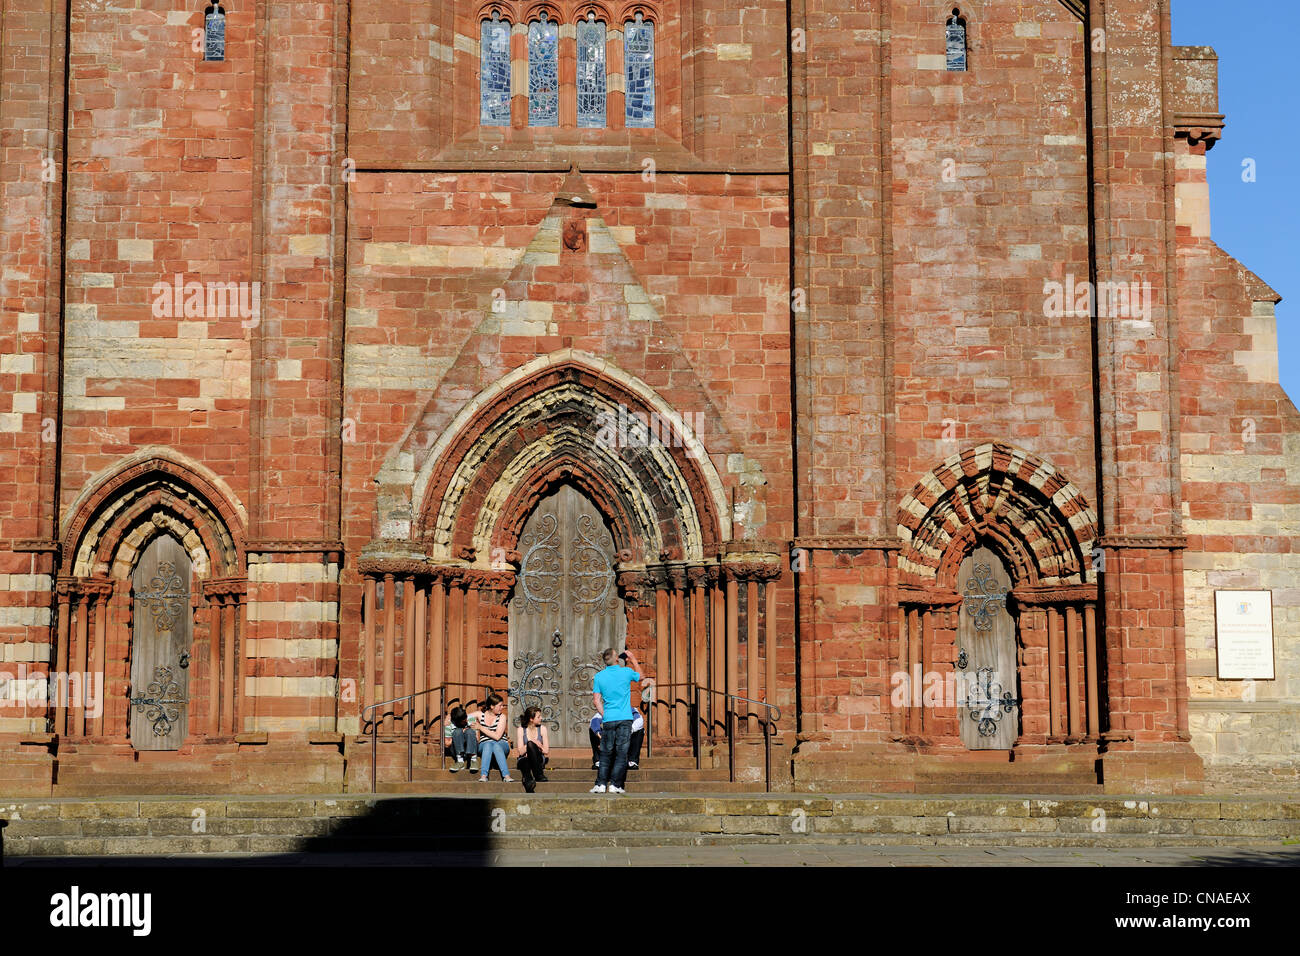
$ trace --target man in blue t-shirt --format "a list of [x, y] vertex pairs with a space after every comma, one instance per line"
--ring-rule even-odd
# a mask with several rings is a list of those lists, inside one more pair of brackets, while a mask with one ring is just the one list
[[615, 649], [609, 648], [602, 653], [605, 667], [593, 680], [593, 701], [596, 712], [602, 716], [600, 760], [596, 783], [591, 793], [624, 793], [628, 765], [627, 760], [633, 717], [631, 702], [631, 685], [642, 680], [637, 659], [629, 649], [621, 655], [632, 667], [620, 666], [617, 662]]

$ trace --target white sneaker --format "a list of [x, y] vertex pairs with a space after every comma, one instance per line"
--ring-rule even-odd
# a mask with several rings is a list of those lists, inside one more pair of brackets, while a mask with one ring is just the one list
[[608, 786], [608, 792], [613, 793], [624, 794], [626, 793], [625, 789], [612, 785]]
[[591, 788], [590, 793], [606, 793], [606, 786], [598, 784]]
[[628, 766], [630, 770], [631, 769], [639, 769], [639, 764], [636, 762], [629, 762]]

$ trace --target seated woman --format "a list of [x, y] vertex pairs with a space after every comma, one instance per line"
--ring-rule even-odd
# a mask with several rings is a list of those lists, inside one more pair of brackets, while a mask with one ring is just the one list
[[516, 732], [516, 746], [519, 754], [517, 764], [521, 772], [525, 790], [530, 793], [534, 792], [536, 782], [545, 782], [549, 779], [544, 774], [545, 767], [549, 760], [549, 734], [546, 725], [542, 722], [540, 707], [529, 706], [520, 719], [520, 725]]
[[503, 700], [495, 694], [489, 694], [484, 702], [478, 725], [479, 737], [479, 752], [483, 763], [479, 783], [488, 780], [494, 756], [497, 762], [504, 782], [508, 783], [514, 781], [509, 775], [507, 760], [510, 744], [507, 732], [508, 726], [504, 715], [505, 705]]

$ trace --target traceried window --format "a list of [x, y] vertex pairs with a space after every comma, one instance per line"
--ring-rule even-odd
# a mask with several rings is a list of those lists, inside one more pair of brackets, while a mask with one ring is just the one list
[[492, 19], [481, 21], [481, 124], [485, 126], [511, 126], [511, 76], [510, 45], [511, 27], [509, 23], [500, 19], [500, 14], [494, 12]]
[[959, 9], [954, 8], [946, 26], [946, 61], [947, 71], [954, 72], [963, 72], [967, 70], [967, 24], [965, 19], [961, 17]]
[[543, 10], [539, 20], [530, 23], [528, 33], [529, 121], [529, 126], [558, 126], [558, 25]]
[[[520, 86], [526, 76], [527, 126], [591, 129], [653, 129], [656, 125], [655, 10], [638, 0], [625, 15], [612, 23], [595, 3], [581, 2], [572, 22], [561, 22], [553, 4], [539, 4], [525, 17], [509, 3], [493, 1], [479, 17], [480, 127], [508, 127], [524, 123], [521, 115], [512, 116], [513, 98], [526, 93]], [[515, 32], [523, 32], [523, 44], [514, 39]], [[567, 39], [560, 44], [561, 31]], [[619, 62], [620, 42], [623, 62]], [[511, 22], [521, 16], [524, 22]]]
[[204, 18], [204, 32], [203, 49], [205, 61], [225, 61], [226, 15], [224, 8], [218, 3], [212, 3], [205, 9]]
[[655, 110], [654, 43], [653, 24], [644, 22], [642, 14], [638, 13], [635, 20], [626, 22], [624, 31], [626, 78], [625, 90], [626, 102], [626, 128], [652, 128], [655, 124]]
[[577, 123], [580, 128], [602, 128], [606, 126], [607, 77], [606, 72], [606, 30], [604, 22], [596, 20], [594, 13], [588, 13], [586, 20], [579, 21], [576, 34], [577, 42]]

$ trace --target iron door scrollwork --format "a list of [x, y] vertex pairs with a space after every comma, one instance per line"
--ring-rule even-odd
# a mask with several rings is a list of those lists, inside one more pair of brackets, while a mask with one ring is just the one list
[[148, 684], [145, 696], [131, 697], [130, 702], [140, 710], [144, 711], [146, 719], [152, 723], [153, 733], [159, 737], [166, 737], [171, 731], [174, 723], [180, 719], [180, 707], [189, 702], [175, 678], [170, 668], [160, 666], [155, 669], [153, 681]]
[[529, 651], [513, 660], [513, 668], [520, 676], [508, 687], [507, 694], [512, 704], [522, 709], [533, 705], [540, 709], [543, 722], [558, 730], [561, 680], [559, 650], [564, 642], [558, 627], [552, 635], [550, 661], [537, 651]]
[[148, 589], [136, 595], [144, 609], [151, 615], [156, 632], [160, 634], [171, 632], [188, 609], [189, 592], [174, 563], [164, 562], [158, 565], [157, 573], [150, 578]]
[[594, 655], [586, 660], [576, 657], [571, 660], [571, 677], [568, 690], [569, 698], [569, 713], [571, 717], [571, 729], [576, 733], [588, 727], [595, 714], [592, 686], [596, 674], [604, 668], [603, 659], [598, 655]]
[[971, 720], [978, 722], [978, 732], [981, 737], [992, 737], [996, 735], [998, 724], [1004, 713], [1010, 714], [1021, 702], [1009, 692], [1004, 690], [1000, 682], [994, 680], [994, 670], [991, 666], [977, 669], [973, 696], [968, 696], [965, 703], [968, 709]]
[[977, 564], [974, 569], [972, 578], [967, 582], [964, 595], [966, 611], [971, 614], [974, 627], [979, 631], [990, 631], [993, 627], [993, 616], [996, 611], [1005, 607], [1007, 589], [1000, 587], [993, 577], [991, 565], [986, 564]]
[[535, 532], [525, 535], [520, 543], [524, 552], [519, 579], [518, 595], [515, 601], [515, 608], [530, 614], [560, 611], [560, 599], [563, 580], [563, 563], [560, 546], [558, 518], [552, 514], [543, 514]]

